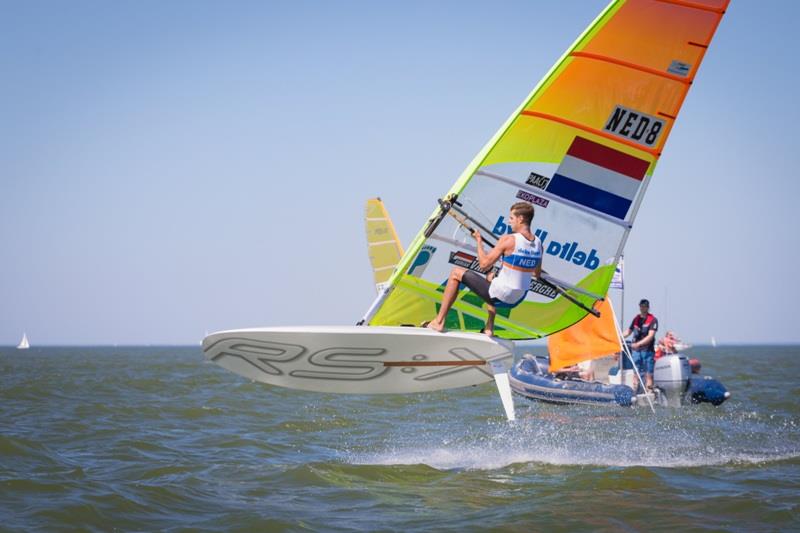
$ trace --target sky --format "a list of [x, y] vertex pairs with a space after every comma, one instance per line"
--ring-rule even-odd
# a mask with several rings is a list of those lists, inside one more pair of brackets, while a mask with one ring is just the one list
[[[355, 324], [375, 297], [363, 228], [363, 202], [377, 195], [384, 200], [403, 242], [407, 245], [459, 174], [564, 51], [605, 6], [605, 1], [272, 2], [140, 1], [42, 1], [6, 1], [0, 24], [0, 251], [0, 344], [16, 344], [25, 331], [34, 344], [195, 344], [209, 331], [257, 326]], [[800, 293], [794, 278], [800, 264], [800, 185], [793, 169], [798, 147], [797, 2], [734, 0], [721, 24], [664, 150], [626, 245], [625, 318], [631, 318], [639, 298], [647, 297], [662, 326], [695, 343], [800, 343], [795, 311]]]

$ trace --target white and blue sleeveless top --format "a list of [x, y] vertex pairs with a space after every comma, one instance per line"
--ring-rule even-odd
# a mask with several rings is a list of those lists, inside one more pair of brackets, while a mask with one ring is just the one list
[[517, 303], [523, 299], [530, 286], [532, 275], [536, 267], [541, 264], [543, 249], [541, 241], [536, 235], [533, 240], [529, 241], [519, 233], [514, 233], [515, 243], [514, 252], [510, 255], [503, 255], [502, 260], [502, 266], [499, 272], [492, 282], [489, 288], [489, 296], [509, 304]]

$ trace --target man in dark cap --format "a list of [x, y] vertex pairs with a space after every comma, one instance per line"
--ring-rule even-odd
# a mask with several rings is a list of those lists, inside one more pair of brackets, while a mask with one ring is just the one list
[[[658, 321], [655, 316], [649, 313], [649, 302], [646, 298], [639, 302], [640, 313], [632, 320], [631, 324], [623, 333], [624, 339], [633, 333], [631, 348], [633, 359], [640, 373], [644, 374], [647, 390], [651, 390], [653, 386], [653, 376], [655, 357], [655, 336], [658, 329]], [[635, 389], [638, 389], [638, 380], [635, 380]]]

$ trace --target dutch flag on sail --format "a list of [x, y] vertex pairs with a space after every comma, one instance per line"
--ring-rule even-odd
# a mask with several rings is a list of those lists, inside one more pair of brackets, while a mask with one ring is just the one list
[[602, 212], [619, 219], [625, 219], [631, 204], [635, 198], [647, 170], [649, 162], [581, 137], [576, 137], [547, 187], [548, 192], [589, 208]]

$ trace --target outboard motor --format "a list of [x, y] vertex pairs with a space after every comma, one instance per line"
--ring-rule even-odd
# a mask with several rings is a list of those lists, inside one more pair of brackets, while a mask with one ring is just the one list
[[695, 376], [690, 379], [689, 390], [689, 396], [693, 404], [707, 402], [715, 406], [719, 406], [730, 397], [730, 392], [717, 380], [708, 376], [704, 377]]
[[654, 385], [662, 390], [666, 399], [666, 404], [671, 407], [677, 407], [681, 406], [683, 397], [687, 389], [691, 372], [691, 368], [687, 357], [679, 354], [663, 356], [655, 361], [654, 376]]

